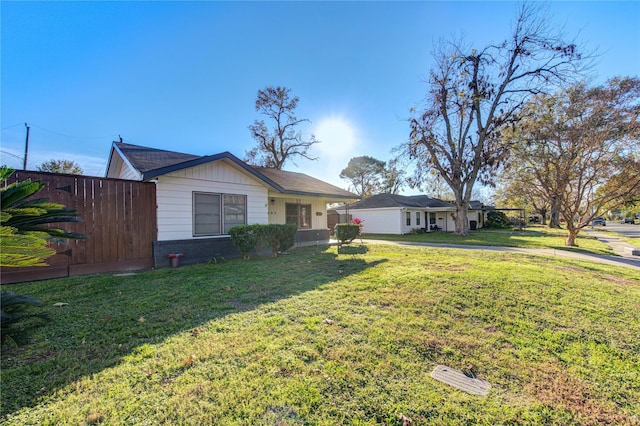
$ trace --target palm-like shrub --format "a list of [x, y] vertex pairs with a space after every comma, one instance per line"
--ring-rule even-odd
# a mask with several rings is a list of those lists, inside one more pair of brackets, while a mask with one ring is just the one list
[[26, 180], [5, 185], [6, 181], [15, 170], [2, 166], [0, 170], [0, 204], [1, 208], [0, 221], [0, 266], [14, 267], [35, 266], [46, 266], [45, 259], [55, 254], [55, 250], [46, 246], [49, 240], [61, 241], [62, 238], [79, 239], [87, 238], [82, 234], [70, 232], [50, 224], [76, 222], [80, 221], [77, 210], [66, 208], [62, 204], [52, 203], [46, 198], [29, 198], [44, 187], [43, 182]]

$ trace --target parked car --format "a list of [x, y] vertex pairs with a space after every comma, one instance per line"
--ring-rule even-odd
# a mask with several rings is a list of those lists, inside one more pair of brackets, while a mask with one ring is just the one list
[[600, 226], [606, 226], [606, 222], [604, 218], [602, 217], [597, 217], [592, 221], [592, 225], [595, 226], [599, 225]]
[[622, 224], [635, 224], [635, 219], [633, 218], [623, 218], [621, 221]]

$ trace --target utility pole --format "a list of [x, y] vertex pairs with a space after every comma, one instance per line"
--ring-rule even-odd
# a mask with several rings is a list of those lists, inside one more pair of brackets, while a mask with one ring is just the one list
[[26, 122], [25, 121], [26, 132], [25, 151], [25, 153], [23, 163], [23, 170], [26, 170], [27, 164], [28, 150], [29, 136], [30, 128]]

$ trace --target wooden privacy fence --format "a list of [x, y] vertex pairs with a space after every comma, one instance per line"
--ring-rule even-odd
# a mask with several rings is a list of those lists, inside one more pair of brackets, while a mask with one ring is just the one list
[[8, 268], [3, 267], [0, 271], [2, 284], [96, 273], [144, 269], [153, 267], [153, 242], [157, 237], [156, 198], [155, 184], [151, 183], [86, 176], [24, 171], [17, 171], [7, 180], [7, 184], [28, 179], [42, 181], [46, 186], [32, 198], [40, 198], [46, 197], [52, 202], [59, 203], [69, 208], [77, 209], [83, 222], [59, 224], [65, 230], [82, 233], [88, 236], [87, 240], [66, 240], [66, 244], [51, 243], [57, 254], [46, 260], [48, 267]]

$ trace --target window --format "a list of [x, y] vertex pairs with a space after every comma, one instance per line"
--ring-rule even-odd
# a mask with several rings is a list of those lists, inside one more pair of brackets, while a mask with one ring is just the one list
[[312, 227], [311, 222], [311, 204], [302, 204], [286, 203], [286, 224], [296, 224], [298, 227], [298, 229], [309, 229]]
[[406, 212], [406, 226], [411, 226], [411, 212]]
[[229, 229], [233, 226], [246, 224], [246, 195], [237, 195], [193, 192], [193, 236], [207, 236], [228, 234]]
[[436, 224], [436, 213], [431, 212], [430, 214], [429, 212], [429, 223], [432, 225]]
[[420, 217], [421, 213], [420, 212], [416, 212], [415, 217], [416, 222], [416, 226], [420, 226], [421, 222]]
[[246, 196], [242, 195], [223, 195], [224, 203], [224, 234], [228, 234], [231, 227], [239, 225], [244, 225], [247, 223], [246, 218]]

